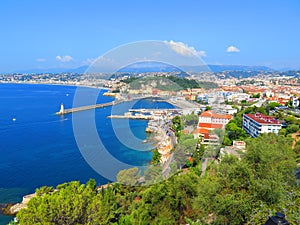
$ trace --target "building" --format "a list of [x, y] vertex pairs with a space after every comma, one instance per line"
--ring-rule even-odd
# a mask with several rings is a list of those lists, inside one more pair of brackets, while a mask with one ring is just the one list
[[199, 117], [199, 124], [202, 123], [217, 124], [221, 124], [223, 129], [224, 129], [226, 124], [231, 120], [232, 116], [227, 114], [218, 114], [211, 110], [210, 110], [202, 113]]
[[282, 127], [282, 123], [279, 121], [274, 117], [268, 116], [265, 115], [260, 113], [255, 113], [257, 114], [244, 114], [243, 117], [243, 129], [252, 137], [256, 137], [260, 135], [262, 133], [273, 133], [278, 134], [279, 131]]
[[209, 110], [202, 113], [199, 117], [199, 121], [197, 129], [193, 132], [194, 138], [198, 138], [201, 137], [203, 145], [204, 144], [219, 144], [219, 139], [218, 135], [215, 134], [214, 130], [219, 129], [225, 129], [225, 126], [229, 121], [232, 117], [231, 115], [219, 114], [218, 114], [213, 111]]
[[226, 100], [229, 102], [242, 102], [240, 101], [245, 100], [247, 101], [250, 97], [250, 95], [245, 93], [233, 93], [231, 94], [226, 96]]
[[291, 96], [291, 103], [292, 107], [296, 108], [297, 107], [299, 106], [299, 101], [297, 97], [293, 96], [292, 98]]

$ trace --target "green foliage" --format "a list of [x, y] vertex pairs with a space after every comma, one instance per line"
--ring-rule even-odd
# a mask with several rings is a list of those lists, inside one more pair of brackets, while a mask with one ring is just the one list
[[174, 150], [174, 159], [176, 163], [177, 167], [177, 168], [182, 169], [182, 167], [186, 164], [187, 160], [187, 155], [183, 146], [179, 145], [178, 144]]
[[[94, 224], [188, 224], [229, 224], [233, 225], [246, 224], [264, 224], [270, 215], [278, 211], [285, 213], [290, 224], [300, 224], [300, 187], [295, 178], [295, 171], [297, 167], [295, 156], [295, 148], [300, 145], [300, 141], [296, 143], [294, 151], [291, 146], [293, 139], [281, 135], [269, 134], [262, 134], [256, 139], [247, 139], [247, 150], [240, 160], [233, 156], [226, 156], [217, 164], [212, 164], [204, 177], [199, 175], [199, 169], [190, 167], [188, 173], [179, 173], [162, 182], [161, 172], [162, 168], [151, 165], [149, 170], [145, 171], [145, 176], [160, 182], [149, 186], [140, 187], [136, 186], [126, 186], [116, 183], [97, 191], [95, 181], [90, 181], [85, 185], [76, 182], [72, 182], [61, 185], [58, 191], [45, 193], [30, 200], [27, 209], [22, 209], [17, 216], [21, 225], [48, 224]], [[136, 167], [122, 172], [119, 178], [129, 184], [135, 184], [131, 177], [139, 177]], [[205, 149], [201, 145], [199, 149], [199, 160]], [[183, 136], [183, 142], [190, 139]], [[196, 157], [196, 151], [192, 157]]]
[[127, 84], [131, 83], [137, 80], [138, 79], [140, 78], [134, 77], [130, 77], [121, 81]]
[[209, 89], [218, 88], [218, 85], [216, 83], [207, 81], [197, 81], [192, 79], [180, 78], [173, 76], [169, 76], [166, 78], [177, 84], [184, 89], [193, 88], [200, 88]]
[[255, 93], [257, 94], [254, 94], [250, 97], [253, 98], [260, 98], [261, 94], [260, 96], [260, 93]]
[[242, 124], [242, 119], [241, 115], [237, 115], [234, 119], [230, 120], [228, 124], [225, 126], [226, 130], [226, 135], [223, 140], [223, 144], [227, 146], [230, 146], [234, 140], [245, 140], [248, 136], [245, 131], [241, 128]]
[[172, 127], [175, 131], [176, 136], [179, 137], [181, 135], [181, 131], [182, 131], [184, 127], [183, 126], [183, 122], [180, 116], [175, 116], [172, 120]]
[[196, 127], [197, 125], [199, 120], [199, 116], [193, 113], [189, 114], [185, 116], [182, 116], [182, 118], [184, 122], [184, 124], [188, 126], [192, 126]]
[[133, 167], [135, 168], [124, 169], [126, 170], [121, 170], [117, 175], [117, 179], [119, 183], [126, 185], [134, 186], [135, 185], [138, 183], [138, 179], [140, 176], [139, 177], [139, 172], [137, 167]]
[[145, 184], [148, 185], [159, 182], [163, 180], [162, 173], [162, 166], [161, 164], [158, 164], [154, 165], [150, 165], [144, 173]]
[[205, 109], [205, 111], [211, 110], [213, 108], [210, 106], [206, 106]]
[[195, 164], [199, 164], [203, 158], [205, 151], [205, 145], [203, 144], [199, 144], [195, 150], [193, 154], [193, 159], [195, 163]]
[[155, 165], [160, 163], [161, 154], [159, 153], [157, 147], [156, 149], [152, 151], [152, 157], [151, 164], [154, 164]]
[[300, 125], [300, 120], [299, 119], [294, 117], [295, 116], [288, 116], [284, 118], [285, 122], [289, 125], [293, 124]]
[[224, 145], [226, 146], [230, 146], [234, 143], [233, 142], [228, 136], [225, 136], [223, 142]]
[[160, 90], [169, 91], [176, 91], [194, 88], [203, 88], [208, 89], [217, 88], [218, 86], [217, 84], [213, 82], [203, 81], [198, 81], [191, 79], [181, 78], [173, 76], [163, 76], [165, 77], [157, 76], [150, 76], [148, 77], [138, 78], [132, 77], [122, 81], [125, 83], [130, 84], [130, 88], [134, 89], [138, 89], [142, 88], [142, 85], [146, 85], [153, 86], [155, 83], [155, 87]]
[[277, 107], [281, 105], [277, 102], [270, 102], [268, 105], [269, 109], [273, 110]]
[[289, 125], [286, 129], [288, 135], [289, 134], [297, 132], [299, 129], [299, 125], [295, 124], [293, 124]]
[[197, 145], [198, 140], [193, 138], [189, 138], [191, 139], [180, 140], [180, 144], [182, 147], [184, 151], [184, 152], [189, 154], [193, 153], [196, 148], [196, 143]]
[[17, 217], [21, 225], [46, 224], [86, 224], [86, 217], [88, 205], [90, 204], [92, 199], [96, 194], [95, 190], [90, 188], [90, 186], [81, 184], [76, 181], [74, 181], [69, 183], [63, 188], [56, 192], [44, 194], [42, 196], [38, 195], [34, 198], [30, 200], [26, 209], [22, 209], [18, 214]]
[[283, 129], [280, 129], [278, 134], [284, 136], [288, 135], [287, 134], [287, 130], [285, 128], [281, 128]]
[[45, 186], [40, 187], [42, 188], [36, 189], [36, 194], [40, 196], [42, 196], [42, 195], [50, 193], [54, 191], [54, 188], [53, 187]]

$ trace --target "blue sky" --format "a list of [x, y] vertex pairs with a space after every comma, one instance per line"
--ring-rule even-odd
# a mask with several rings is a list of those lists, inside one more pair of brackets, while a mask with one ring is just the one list
[[249, 1], [231, 0], [180, 0], [142, 1], [132, 0], [122, 1], [112, 0], [108, 1], [94, 0], [77, 1], [45, 0], [0, 0], [0, 50], [0, 72], [8, 72], [35, 68], [76, 67], [87, 64], [93, 59], [120, 45], [137, 41], [154, 40], [181, 42], [197, 51], [205, 62], [209, 64], [228, 64], [261, 65], [269, 66], [273, 68], [300, 68], [300, 0], [253, 0]]

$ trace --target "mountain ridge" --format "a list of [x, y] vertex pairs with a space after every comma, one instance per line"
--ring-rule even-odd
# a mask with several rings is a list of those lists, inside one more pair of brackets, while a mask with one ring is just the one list
[[[191, 72], [195, 72], [210, 71], [206, 68], [209, 68], [211, 72], [237, 71], [266, 71], [270, 72], [274, 71], [282, 71], [280, 70], [276, 70], [272, 68], [265, 66], [259, 66], [237, 65], [215, 65], [211, 64], [209, 65], [205, 65], [189, 66], [183, 65], [178, 68], [177, 67], [178, 71]], [[88, 70], [89, 66], [81, 66], [74, 68], [53, 68], [43, 69], [39, 68], [35, 69], [20, 70], [16, 70], [9, 73], [35, 74], [42, 73], [84, 73]], [[118, 71], [123, 72], [133, 72], [137, 73], [148, 72], [174, 72], [176, 67], [171, 65], [163, 64], [161, 65], [155, 65], [151, 67], [147, 66], [143, 67], [144, 66], [135, 67], [137, 66], [122, 68]]]

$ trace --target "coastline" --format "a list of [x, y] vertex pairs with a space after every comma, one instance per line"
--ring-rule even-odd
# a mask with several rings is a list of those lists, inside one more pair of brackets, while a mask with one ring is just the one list
[[22, 84], [20, 85], [24, 84], [37, 85], [45, 85], [62, 86], [79, 87], [83, 87], [96, 89], [100, 89], [109, 91], [113, 89], [106, 87], [101, 87], [88, 85], [82, 84], [76, 84], [60, 83], [50, 83], [44, 82], [46, 83], [40, 82], [1, 82], [0, 80], [0, 85], [3, 84]]
[[[16, 82], [0, 82], [0, 86], [2, 84], [16, 84], [25, 85], [29, 84], [34, 85], [44, 85], [62, 86], [69, 87], [67, 86], [74, 87], [83, 87], [99, 89], [104, 89], [101, 87], [90, 86], [78, 85], [65, 84], [43, 83], [38, 83]], [[15, 202], [10, 202], [8, 203], [3, 203], [3, 205], [8, 206], [12, 203], [14, 203]], [[157, 143], [154, 143], [153, 148], [149, 151], [153, 151], [157, 145]], [[109, 88], [105, 88], [106, 90], [110, 90]], [[8, 215], [3, 213], [0, 215]], [[152, 160], [149, 160], [149, 164], [151, 161]], [[15, 215], [13, 214], [8, 214], [11, 215]], [[24, 197], [27, 195], [22, 196]], [[18, 89], [18, 87], [15, 88]], [[31, 193], [33, 192], [28, 192]]]

